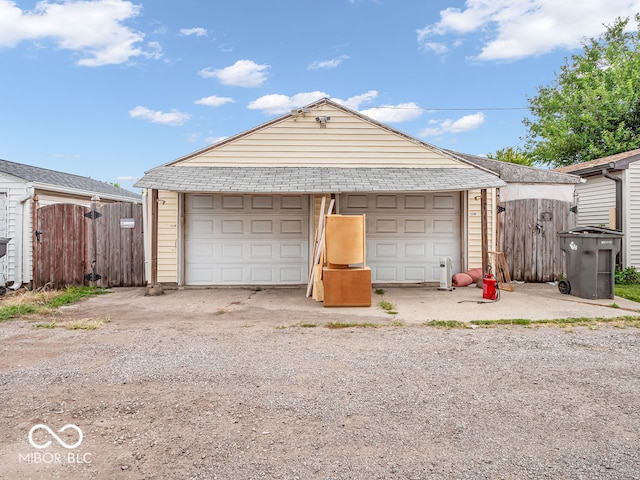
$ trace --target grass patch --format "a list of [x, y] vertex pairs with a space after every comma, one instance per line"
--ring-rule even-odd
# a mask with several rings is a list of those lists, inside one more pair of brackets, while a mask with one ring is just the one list
[[623, 285], [615, 284], [614, 291], [615, 295], [636, 302], [640, 302], [640, 285], [636, 284], [628, 285]]
[[102, 328], [102, 327], [111, 320], [107, 318], [101, 319], [87, 319], [65, 322], [60, 322], [60, 326], [61, 326], [69, 330], [94, 330]]
[[458, 328], [462, 329], [463, 328], [471, 328], [467, 322], [458, 321], [434, 320], [435, 321], [430, 321], [423, 323], [424, 326], [428, 326], [432, 327], [448, 329]]
[[36, 306], [31, 304], [16, 304], [14, 305], [7, 305], [0, 308], [0, 321], [5, 321], [9, 319], [26, 315], [36, 312]]
[[380, 295], [384, 295], [385, 291], [384, 289], [379, 288], [375, 290], [375, 294]]
[[482, 320], [475, 320], [467, 322], [455, 321], [433, 321], [425, 322], [421, 325], [432, 327], [450, 329], [465, 329], [481, 327], [488, 328], [503, 326], [547, 326], [568, 327], [577, 326], [596, 327], [603, 324], [607, 324], [622, 328], [627, 327], [631, 327], [640, 328], [640, 316], [618, 316], [620, 317], [606, 318], [602, 317], [592, 318], [579, 317], [571, 318], [546, 319], [540, 320], [518, 319]]
[[313, 323], [302, 323], [300, 326], [300, 327], [305, 328], [313, 328], [317, 327], [317, 324]]
[[29, 291], [13, 294], [2, 299], [0, 310], [0, 321], [5, 321], [14, 318], [26, 316], [33, 314], [49, 314], [57, 308], [75, 303], [84, 298], [102, 294], [108, 293], [108, 290], [93, 287], [75, 286], [71, 286], [61, 290], [44, 290]]
[[395, 306], [390, 302], [383, 300], [378, 303], [379, 307], [383, 309], [386, 313], [393, 315], [397, 315], [399, 313], [395, 310]]
[[381, 325], [370, 323], [366, 323], [344, 322], [330, 322], [326, 324], [326, 328], [332, 329], [355, 328], [377, 328]]
[[52, 329], [56, 327], [57, 323], [54, 321], [51, 322], [35, 324], [34, 327], [35, 328]]

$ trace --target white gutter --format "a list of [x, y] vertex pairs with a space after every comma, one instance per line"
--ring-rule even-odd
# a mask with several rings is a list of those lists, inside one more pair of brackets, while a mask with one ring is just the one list
[[26, 194], [19, 198], [16, 202], [16, 233], [15, 237], [16, 259], [16, 263], [13, 286], [9, 287], [13, 290], [17, 290], [22, 286], [23, 280], [23, 257], [24, 247], [23, 243], [24, 223], [24, 204], [34, 196], [34, 187], [29, 187]]

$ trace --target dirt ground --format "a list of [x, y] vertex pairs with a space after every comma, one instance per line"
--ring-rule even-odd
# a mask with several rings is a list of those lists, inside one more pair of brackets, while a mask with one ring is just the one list
[[55, 321], [106, 319], [104, 327], [87, 331], [34, 327], [53, 319], [8, 321], [0, 324], [0, 479], [354, 479], [640, 479], [640, 331], [636, 328], [603, 327], [509, 327], [444, 330], [417, 324], [396, 324], [377, 316], [369, 319], [382, 327], [326, 329], [328, 321], [363, 323], [368, 318], [342, 311], [265, 308], [249, 301], [262, 293], [254, 290], [174, 291], [160, 297], [143, 297], [141, 289], [125, 289], [63, 308]]

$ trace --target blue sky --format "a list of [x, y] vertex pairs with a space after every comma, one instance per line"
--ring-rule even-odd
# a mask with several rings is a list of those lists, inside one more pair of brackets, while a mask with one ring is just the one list
[[456, 1], [406, 0], [241, 0], [217, 1], [174, 0], [0, 1], [0, 158], [82, 175], [131, 187], [144, 171], [254, 127], [322, 97], [328, 97], [417, 138], [437, 146], [480, 155], [520, 144], [526, 132], [521, 120], [528, 115], [527, 98], [535, 95], [538, 87], [550, 84], [566, 58], [579, 50], [582, 40], [599, 35], [614, 19], [640, 13], [640, 0], [478, 0]]

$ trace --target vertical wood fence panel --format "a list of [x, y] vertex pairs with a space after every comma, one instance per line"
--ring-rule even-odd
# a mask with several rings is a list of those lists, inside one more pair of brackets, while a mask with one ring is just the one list
[[33, 256], [38, 260], [34, 266], [34, 280], [36, 288], [49, 285], [55, 288], [60, 288], [70, 284], [83, 285], [86, 266], [87, 250], [87, 235], [84, 215], [88, 208], [78, 205], [66, 204], [42, 206], [37, 210], [34, 243], [34, 248], [38, 252]]
[[500, 203], [505, 211], [499, 214], [500, 230], [500, 237], [498, 243], [500, 251], [504, 252], [512, 280], [530, 282], [546, 282], [556, 280], [563, 272], [563, 260], [558, 241], [557, 233], [575, 226], [576, 214], [570, 212], [571, 203], [557, 200], [543, 199], [524, 199]]
[[82, 206], [70, 204], [56, 204], [37, 208], [35, 216], [36, 235], [34, 239], [34, 287], [38, 288], [47, 285], [59, 288], [69, 285], [91, 284], [106, 288], [118, 286], [145, 286], [142, 206], [126, 202], [105, 204], [98, 207], [93, 204], [93, 210]]

